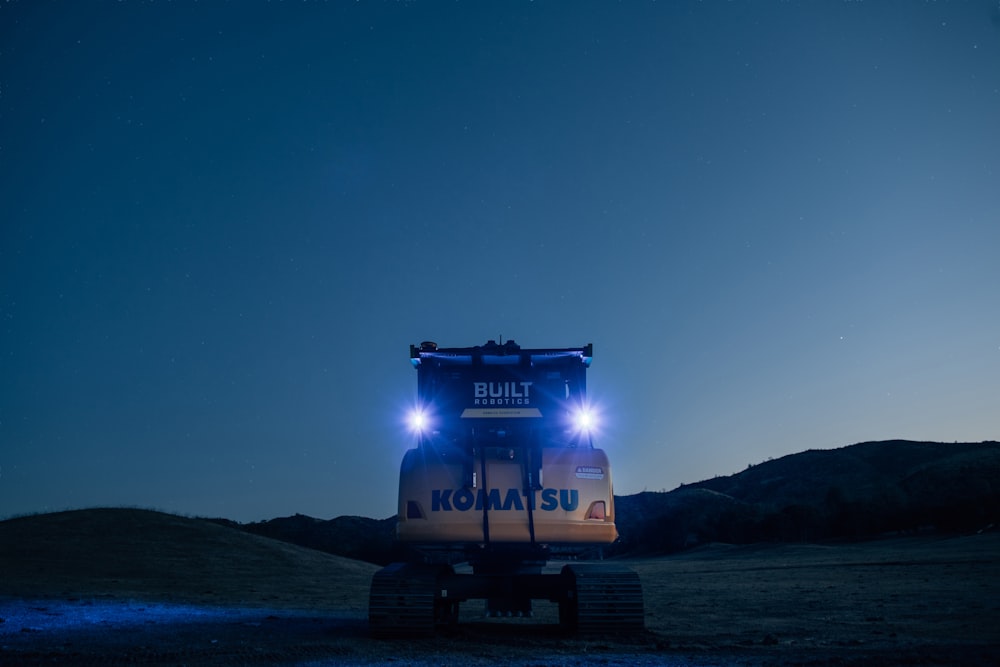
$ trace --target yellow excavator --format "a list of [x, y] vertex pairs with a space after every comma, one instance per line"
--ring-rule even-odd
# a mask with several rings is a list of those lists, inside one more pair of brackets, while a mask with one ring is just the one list
[[[408, 555], [406, 561], [391, 564], [374, 574], [369, 597], [369, 623], [372, 636], [385, 638], [430, 635], [439, 627], [457, 623], [460, 603], [483, 598], [488, 616], [532, 616], [532, 599], [558, 603], [560, 625], [572, 632], [619, 633], [641, 631], [645, 624], [641, 582], [632, 570], [599, 559], [603, 548], [617, 539], [611, 469], [605, 452], [592, 444], [596, 416], [586, 397], [586, 372], [592, 361], [592, 347], [523, 349], [512, 340], [499, 344], [492, 340], [475, 347], [443, 348], [430, 341], [410, 346], [410, 360], [417, 372], [417, 402], [410, 417], [416, 444], [404, 454], [400, 472], [396, 539]], [[567, 561], [559, 570], [547, 566], [550, 561]]]

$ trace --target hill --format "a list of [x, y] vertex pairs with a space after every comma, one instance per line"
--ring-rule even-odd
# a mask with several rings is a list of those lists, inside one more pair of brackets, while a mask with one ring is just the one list
[[344, 600], [364, 600], [375, 566], [270, 539], [205, 520], [187, 518], [141, 509], [89, 509], [11, 519], [0, 522], [0, 595], [30, 598], [62, 595], [177, 600], [210, 603], [218, 599], [249, 605], [279, 606], [283, 604], [342, 605]]
[[[754, 465], [739, 473], [690, 484], [668, 492], [648, 492], [616, 497], [616, 518], [621, 538], [608, 555], [634, 555], [672, 553], [706, 543], [798, 542], [843, 539], [858, 540], [889, 534], [974, 531], [1000, 522], [1000, 443], [934, 443], [897, 440], [861, 443], [833, 450], [810, 450]], [[214, 582], [207, 591], [218, 585], [244, 586], [239, 568], [253, 569], [260, 561], [283, 564], [273, 569], [276, 584], [311, 568], [312, 559], [335, 555], [353, 560], [331, 560], [320, 565], [333, 582], [343, 573], [361, 567], [357, 560], [382, 565], [397, 558], [393, 543], [395, 516], [385, 519], [345, 516], [324, 520], [300, 514], [242, 525], [226, 519], [194, 520], [142, 510], [118, 509], [60, 513], [0, 522], [0, 564], [19, 561], [18, 567], [48, 568], [57, 579], [61, 570], [85, 563], [90, 575], [122, 590], [134, 584], [141, 589], [176, 592], [178, 586], [191, 589], [198, 578], [165, 573], [198, 569]], [[180, 546], [148, 552], [141, 545], [149, 532], [167, 538], [166, 545], [202, 545], [208, 553], [225, 553], [227, 545], [240, 555], [237, 560], [216, 556], [192, 556]], [[87, 535], [106, 534], [112, 543], [99, 547], [89, 543]], [[44, 559], [32, 561], [16, 550], [33, 548], [45, 553]], [[265, 594], [269, 582], [261, 582], [247, 592], [249, 599]], [[97, 558], [105, 548], [117, 555], [110, 559]]]
[[811, 450], [758, 464], [739, 473], [687, 485], [666, 493], [644, 493], [616, 498], [617, 521], [622, 537], [615, 553], [666, 553], [709, 542], [746, 543], [765, 541], [799, 542], [838, 539], [863, 539], [887, 534], [923, 531], [957, 532], [978, 530], [1000, 521], [1000, 443], [934, 443], [895, 440], [863, 443], [832, 450]]

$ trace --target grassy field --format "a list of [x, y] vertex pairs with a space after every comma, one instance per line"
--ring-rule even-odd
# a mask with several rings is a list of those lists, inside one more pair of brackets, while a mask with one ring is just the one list
[[1000, 534], [993, 532], [969, 536], [900, 538], [841, 545], [710, 545], [676, 556], [625, 561], [642, 576], [648, 632], [638, 637], [568, 637], [557, 631], [555, 610], [540, 603], [534, 620], [484, 620], [481, 603], [466, 604], [458, 630], [425, 641], [377, 642], [367, 637], [367, 590], [375, 566], [255, 536], [213, 523], [140, 510], [90, 510], [0, 521], [0, 664], [106, 664], [110, 662], [162, 664], [428, 664], [602, 665], [827, 664], [996, 664], [1000, 659]]

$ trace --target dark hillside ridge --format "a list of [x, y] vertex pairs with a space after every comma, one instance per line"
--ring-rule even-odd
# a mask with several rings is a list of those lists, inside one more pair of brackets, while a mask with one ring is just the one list
[[322, 600], [337, 590], [367, 580], [377, 568], [370, 564], [346, 559], [251, 534], [207, 520], [181, 517], [149, 510], [117, 508], [99, 508], [21, 517], [0, 521], [0, 595], [28, 598], [71, 594], [78, 597], [115, 595], [127, 599], [210, 602], [239, 600], [250, 605], [271, 605], [285, 600]]
[[977, 443], [938, 443], [895, 440], [863, 443], [832, 450], [809, 450], [752, 466], [740, 473], [682, 486], [668, 493], [644, 493], [616, 498], [616, 519], [623, 540], [613, 548], [612, 553], [667, 553], [709, 542], [748, 543], [766, 541], [812, 541], [867, 538], [920, 531], [967, 532], [986, 528], [1000, 521], [1000, 443], [993, 441]]
[[[740, 473], [682, 486], [670, 492], [650, 492], [616, 497], [616, 519], [622, 539], [605, 553], [610, 556], [667, 554], [707, 543], [808, 542], [869, 539], [886, 535], [919, 532], [967, 533], [988, 530], [1000, 523], [1000, 442], [950, 443], [895, 441], [863, 443], [832, 450], [811, 450], [751, 466]], [[356, 561], [383, 564], [399, 558], [394, 548], [395, 517], [379, 520], [347, 515], [326, 521], [300, 515], [244, 525], [225, 519], [188, 519], [146, 510], [97, 509], [0, 520], [0, 594], [40, 594], [40, 583], [56, 588], [83, 575], [103, 589], [211, 599], [219, 587], [245, 590], [248, 599], [284, 592], [299, 573], [319, 567], [329, 572], [326, 579], [335, 583], [343, 573], [373, 567]], [[245, 589], [248, 578], [264, 563], [274, 576]], [[303, 579], [302, 591], [311, 591], [315, 584]], [[329, 554], [349, 557], [355, 561], [330, 560]]]
[[815, 503], [818, 487], [833, 484], [863, 497], [883, 489], [888, 485], [897, 485], [932, 470], [976, 476], [975, 466], [963, 465], [980, 463], [989, 452], [1000, 453], [997, 443], [959, 443], [951, 444], [894, 440], [879, 442], [868, 442], [832, 450], [811, 450], [762, 463], [735, 475], [715, 478], [680, 487], [709, 489], [749, 503], [773, 502], [775, 491], [784, 502]]
[[[1000, 522], [1000, 442], [941, 443], [896, 440], [858, 444], [831, 450], [810, 450], [754, 465], [739, 473], [683, 486], [669, 492], [650, 492], [616, 497], [616, 520], [622, 539], [604, 553], [608, 555], [636, 555], [670, 553], [713, 541], [740, 544], [769, 541], [792, 542], [872, 538], [887, 534], [920, 531], [971, 532]], [[396, 517], [378, 520], [352, 516], [326, 520], [297, 515], [244, 525], [226, 522], [249, 532], [352, 558], [383, 565], [399, 557], [392, 548]]]

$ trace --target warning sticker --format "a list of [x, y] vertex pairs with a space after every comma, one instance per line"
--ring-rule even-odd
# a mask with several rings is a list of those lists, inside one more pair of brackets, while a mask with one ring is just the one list
[[582, 479], [587, 479], [600, 480], [604, 479], [604, 473], [602, 467], [586, 466], [578, 466], [576, 469], [576, 477]]

